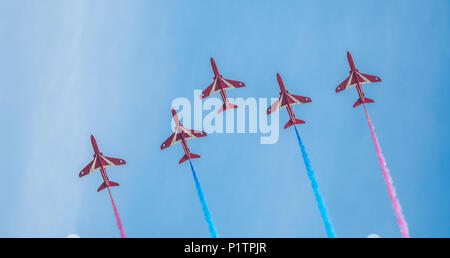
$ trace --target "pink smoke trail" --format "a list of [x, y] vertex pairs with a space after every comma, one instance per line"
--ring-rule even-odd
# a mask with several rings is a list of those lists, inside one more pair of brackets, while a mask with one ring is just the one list
[[121, 238], [126, 238], [126, 236], [123, 228], [122, 223], [117, 210], [115, 203], [113, 198], [109, 186], [108, 189], [109, 194], [112, 204], [114, 210], [117, 223], [118, 227], [120, 232]]
[[383, 176], [388, 189], [389, 195], [391, 200], [395, 215], [397, 218], [397, 223], [400, 229], [403, 238], [409, 238], [409, 232], [408, 225], [404, 217], [400, 203], [397, 198], [395, 189], [393, 185], [393, 181], [388, 169], [377, 137], [375, 133], [373, 125], [365, 105], [363, 102], [366, 117], [371, 131], [371, 135], [375, 146], [376, 152]]

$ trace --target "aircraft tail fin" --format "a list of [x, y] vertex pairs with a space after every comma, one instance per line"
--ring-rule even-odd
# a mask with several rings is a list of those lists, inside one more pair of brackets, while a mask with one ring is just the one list
[[115, 182], [109, 181], [109, 185], [110, 187], [115, 186], [119, 186], [119, 184]]
[[[363, 101], [362, 103], [361, 98], [358, 98], [358, 99], [354, 104], [353, 106], [354, 108], [362, 104], [363, 104]], [[374, 100], [368, 98], [364, 98], [364, 103], [370, 103], [374, 103]]]
[[186, 154], [180, 159], [179, 164], [181, 164], [189, 159], [201, 158], [199, 157], [201, 156], [196, 154], [190, 153], [189, 158]]
[[233, 104], [227, 103], [225, 104], [222, 105], [224, 106], [220, 107], [220, 109], [218, 111], [219, 114], [228, 109], [237, 108], [238, 108], [238, 106]]
[[299, 119], [295, 119], [295, 122], [294, 122], [291, 120], [288, 121], [284, 127], [284, 129], [286, 129], [295, 124], [303, 124], [306, 122], [304, 121]]
[[[105, 182], [103, 182], [98, 189], [97, 192], [99, 192], [106, 188], [107, 187], [108, 187]], [[115, 182], [109, 181], [109, 187], [115, 186], [119, 186], [119, 184]]]

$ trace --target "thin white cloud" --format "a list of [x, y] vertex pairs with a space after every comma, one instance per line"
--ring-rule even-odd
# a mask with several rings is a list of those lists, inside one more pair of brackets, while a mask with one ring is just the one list
[[[78, 163], [71, 154], [82, 146], [79, 141], [82, 131], [82, 127], [89, 108], [76, 101], [83, 98], [82, 93], [79, 89], [79, 76], [83, 61], [80, 51], [84, 25], [84, 1], [76, 1], [68, 3], [53, 3], [55, 15], [50, 17], [45, 6], [31, 6], [29, 11], [32, 15], [30, 20], [35, 21], [31, 28], [44, 34], [30, 36], [34, 40], [24, 45], [31, 48], [29, 58], [42, 56], [41, 52], [48, 53], [47, 57], [34, 63], [40, 65], [35, 70], [41, 73], [30, 71], [28, 75], [34, 77], [36, 84], [31, 86], [39, 89], [29, 114], [29, 123], [24, 140], [26, 144], [26, 151], [22, 154], [25, 161], [25, 170], [21, 172], [20, 194], [18, 202], [17, 221], [15, 225], [15, 235], [20, 236], [55, 236], [59, 230], [65, 232], [75, 230], [81, 191], [79, 187], [74, 182], [78, 171], [71, 171]], [[58, 35], [51, 38], [57, 42], [49, 42], [47, 46], [37, 42], [43, 40], [48, 32], [46, 26], [50, 23], [54, 24], [52, 35]]]

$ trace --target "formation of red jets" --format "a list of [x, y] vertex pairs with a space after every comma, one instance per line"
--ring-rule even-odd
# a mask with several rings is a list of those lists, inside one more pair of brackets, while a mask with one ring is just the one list
[[[191, 159], [200, 158], [199, 155], [191, 153], [186, 140], [208, 136], [205, 132], [187, 129], [181, 124], [176, 111], [172, 108], [172, 114], [175, 124], [174, 133], [160, 145], [161, 150], [169, 147], [177, 143], [181, 143], [185, 154], [180, 160], [179, 164]], [[107, 187], [118, 186], [119, 184], [109, 180], [106, 171], [106, 167], [121, 165], [126, 164], [125, 160], [105, 156], [100, 152], [95, 139], [91, 134], [91, 140], [94, 151], [94, 158], [79, 174], [80, 178], [96, 170], [100, 170], [103, 180], [103, 182], [97, 191], [99, 192]], [[337, 93], [355, 86], [359, 97], [353, 106], [355, 107], [364, 103], [373, 103], [374, 101], [365, 97], [362, 88], [362, 84], [381, 82], [380, 78], [376, 76], [361, 73], [356, 69], [351, 54], [347, 51], [347, 57], [350, 67], [349, 76], [335, 89]], [[211, 64], [214, 75], [213, 81], [202, 93], [200, 97], [202, 99], [219, 92], [223, 102], [223, 106], [217, 111], [220, 113], [228, 109], [236, 108], [239, 106], [229, 103], [225, 90], [246, 87], [243, 82], [226, 79], [222, 77], [213, 58], [211, 58]], [[306, 122], [296, 118], [292, 109], [292, 105], [311, 102], [311, 98], [291, 94], [286, 89], [281, 77], [278, 73], [277, 78], [280, 90], [279, 99], [270, 106], [267, 110], [268, 115], [282, 108], [286, 108], [289, 116], [289, 120], [284, 127], [285, 129], [295, 124], [302, 124]]]

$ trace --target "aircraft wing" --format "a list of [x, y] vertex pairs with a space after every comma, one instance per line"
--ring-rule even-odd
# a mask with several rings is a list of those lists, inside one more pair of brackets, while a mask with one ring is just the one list
[[109, 167], [113, 166], [122, 165], [126, 164], [125, 160], [116, 158], [107, 157], [100, 154], [94, 160], [93, 169], [92, 167], [91, 172], [93, 171], [101, 168], [101, 166], [105, 167]]
[[201, 99], [205, 98], [217, 92], [218, 90], [216, 86], [217, 82], [217, 78], [215, 79], [214, 79], [213, 83], [212, 83], [201, 93], [200, 98]]
[[280, 98], [271, 105], [267, 110], [267, 115], [287, 106], [288, 104], [293, 105], [304, 103], [308, 103], [311, 102], [311, 98], [302, 96], [294, 95], [287, 92], [281, 94]]
[[280, 99], [276, 100], [267, 110], [267, 115], [271, 114], [271, 113], [275, 112], [280, 109]]
[[201, 94], [200, 99], [202, 99], [214, 94], [220, 90], [220, 87], [218, 87], [218, 80], [222, 81], [221, 82], [222, 88], [225, 90], [245, 87], [245, 83], [238, 81], [231, 80], [222, 78], [223, 77], [216, 77], [213, 82], [213, 83], [208, 86]]
[[187, 139], [198, 138], [207, 136], [206, 132], [188, 129], [185, 128], [181, 126], [181, 131], [179, 132], [174, 133], [165, 140], [162, 144], [160, 148], [162, 150], [171, 146], [181, 141], [183, 137], [186, 141]]
[[126, 164], [125, 160], [121, 159], [103, 156], [102, 154], [95, 156], [93, 160], [79, 173], [79, 177], [82, 177], [87, 175], [96, 170], [101, 168], [101, 166], [106, 167], [122, 165]]
[[116, 166], [125, 165], [126, 163], [126, 161], [122, 159], [116, 158], [108, 157], [101, 155], [102, 159], [108, 164], [104, 165], [104, 167]]
[[178, 133], [174, 133], [166, 139], [161, 145], [160, 147], [161, 149], [162, 150], [171, 146], [181, 141], [181, 135], [177, 134]]
[[187, 139], [198, 138], [207, 136], [206, 132], [194, 130], [184, 128], [183, 126], [182, 128], [182, 132], [183, 138]]
[[381, 82], [381, 78], [377, 76], [372, 75], [364, 74], [357, 72], [358, 76], [358, 80], [359, 80], [361, 84], [373, 83], [377, 82]]
[[354, 80], [353, 75], [352, 73], [350, 76], [345, 79], [342, 83], [338, 85], [336, 89], [336, 93], [337, 93], [352, 87], [355, 85], [356, 85], [356, 80]]
[[308, 103], [312, 101], [311, 100], [309, 97], [300, 96], [291, 94], [285, 91], [284, 96], [282, 96], [282, 101], [280, 107], [281, 108], [286, 107], [288, 104], [293, 105], [304, 103]]
[[381, 82], [381, 78], [377, 76], [359, 73], [357, 70], [354, 75], [353, 73], [342, 82], [336, 89], [336, 93], [350, 88], [355, 86], [358, 82], [361, 84], [366, 84], [370, 83]]
[[312, 100], [308, 97], [301, 96], [295, 95], [288, 93], [286, 93], [286, 96], [290, 104], [292, 105], [304, 103], [310, 103], [311, 101]]
[[93, 171], [95, 170], [93, 165], [96, 160], [96, 158], [95, 158], [79, 173], [79, 177], [82, 177], [87, 175]]
[[245, 87], [245, 84], [243, 82], [237, 81], [221, 78], [220, 78], [224, 84], [224, 86], [223, 88], [227, 90], [227, 89], [240, 88]]

